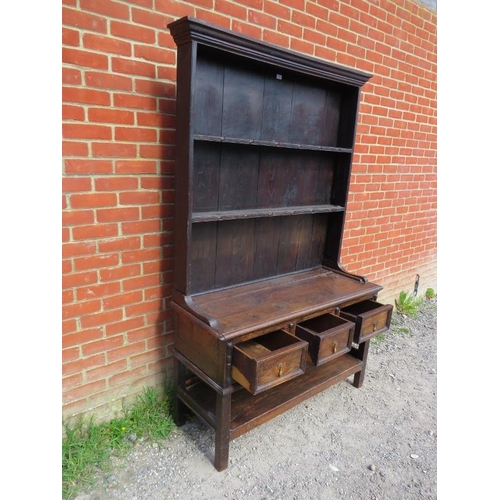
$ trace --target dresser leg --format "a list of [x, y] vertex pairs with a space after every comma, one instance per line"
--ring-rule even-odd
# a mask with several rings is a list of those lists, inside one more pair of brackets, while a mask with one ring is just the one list
[[357, 388], [361, 387], [363, 383], [366, 369], [370, 340], [367, 340], [359, 345], [359, 348], [352, 354], [363, 362], [361, 371], [357, 372], [354, 376], [353, 386]]
[[175, 358], [174, 359], [173, 393], [172, 391], [173, 402], [172, 400], [173, 417], [174, 423], [179, 427], [185, 424], [186, 420], [186, 416], [188, 409], [186, 405], [177, 396], [179, 384], [183, 387], [185, 387], [186, 369], [184, 365]]
[[215, 458], [214, 463], [215, 467], [218, 471], [222, 471], [228, 467], [229, 447], [230, 436], [229, 432], [231, 405], [231, 394], [217, 394], [216, 405], [216, 417], [215, 440]]

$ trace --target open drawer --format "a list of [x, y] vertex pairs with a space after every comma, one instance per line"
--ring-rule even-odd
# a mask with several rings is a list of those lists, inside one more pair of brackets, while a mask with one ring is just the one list
[[349, 351], [351, 348], [355, 326], [352, 322], [331, 314], [325, 314], [297, 324], [295, 333], [297, 337], [301, 338], [309, 343], [309, 354], [312, 360], [315, 365], [320, 365], [328, 361]]
[[305, 372], [308, 343], [282, 330], [277, 330], [251, 340], [234, 345], [232, 363], [232, 377], [252, 394], [256, 394], [287, 381]]
[[393, 306], [391, 305], [383, 305], [371, 300], [367, 300], [345, 307], [340, 310], [340, 316], [356, 324], [354, 333], [354, 337], [353, 341], [359, 344], [389, 329]]

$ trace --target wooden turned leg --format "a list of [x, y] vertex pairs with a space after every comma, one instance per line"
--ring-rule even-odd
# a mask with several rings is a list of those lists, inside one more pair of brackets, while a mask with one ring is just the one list
[[227, 468], [228, 464], [230, 435], [229, 434], [230, 417], [231, 407], [231, 394], [217, 394], [216, 405], [216, 417], [215, 440], [215, 456], [214, 465], [217, 470], [221, 471]]
[[354, 352], [354, 355], [363, 362], [361, 371], [357, 372], [354, 376], [354, 380], [353, 383], [354, 387], [359, 388], [362, 386], [364, 379], [366, 369], [370, 340], [367, 340], [359, 345], [358, 350]]

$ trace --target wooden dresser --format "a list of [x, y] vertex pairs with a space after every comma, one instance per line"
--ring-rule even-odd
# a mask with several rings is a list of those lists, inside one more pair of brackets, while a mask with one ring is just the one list
[[353, 386], [361, 387], [365, 371], [370, 338], [388, 329], [393, 306], [375, 302], [381, 286], [345, 271], [339, 262], [345, 218], [360, 89], [371, 75], [295, 53], [186, 16], [168, 25], [177, 46], [177, 112], [174, 290], [171, 304], [175, 319], [174, 413], [177, 424], [181, 426], [188, 409], [215, 430], [215, 468], [223, 471], [228, 465], [230, 441], [334, 384], [353, 375]]

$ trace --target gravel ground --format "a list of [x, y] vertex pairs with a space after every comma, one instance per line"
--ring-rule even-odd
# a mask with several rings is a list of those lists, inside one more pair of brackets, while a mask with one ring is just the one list
[[364, 384], [359, 390], [352, 386], [351, 378], [332, 387], [283, 414], [230, 442], [229, 468], [219, 473], [213, 466], [214, 432], [194, 418], [177, 430], [162, 444], [139, 443], [125, 459], [115, 460], [113, 472], [101, 475], [93, 491], [78, 495], [77, 500], [147, 500], [190, 499], [320, 500], [324, 499], [385, 500], [436, 499], [437, 495], [437, 355], [437, 303], [436, 299], [424, 301], [421, 311], [415, 319], [394, 314], [391, 328], [382, 341], [372, 341]]

